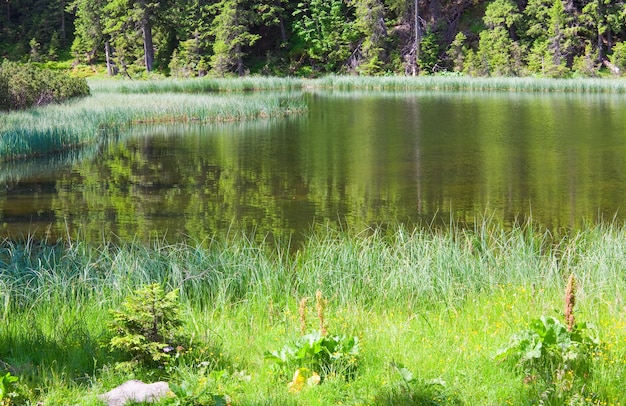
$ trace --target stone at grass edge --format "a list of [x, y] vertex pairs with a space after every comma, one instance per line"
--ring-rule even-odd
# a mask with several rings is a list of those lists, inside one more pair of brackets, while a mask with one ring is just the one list
[[164, 382], [156, 382], [151, 384], [147, 384], [138, 380], [129, 380], [121, 385], [99, 396], [99, 399], [105, 401], [108, 406], [123, 406], [128, 402], [146, 402], [151, 403], [156, 402], [165, 397], [168, 393], [170, 389], [168, 383]]

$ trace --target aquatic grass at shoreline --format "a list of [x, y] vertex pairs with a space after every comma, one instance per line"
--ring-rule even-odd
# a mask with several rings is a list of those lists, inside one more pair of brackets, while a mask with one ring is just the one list
[[475, 77], [460, 75], [404, 76], [344, 76], [330, 75], [319, 78], [309, 79], [293, 77], [284, 78], [256, 76], [237, 78], [209, 78], [167, 79], [147, 81], [117, 80], [93, 80], [88, 82], [95, 93], [122, 93], [126, 94], [139, 93], [229, 93], [263, 91], [315, 90], [319, 89], [389, 91], [432, 90], [490, 92], [496, 91], [509, 92], [561, 92], [584, 93], [606, 93], [621, 94], [626, 93], [626, 79], [580, 78], [560, 79], [527, 77]]
[[238, 78], [190, 78], [182, 79], [172, 78], [140, 81], [123, 79], [119, 80], [93, 79], [88, 82], [93, 92], [100, 93], [143, 94], [148, 93], [219, 93], [273, 91], [279, 91], [302, 90], [303, 86], [307, 81], [300, 78], [263, 76], [249, 76]]
[[420, 76], [416, 77], [396, 76], [369, 77], [353, 76], [329, 76], [312, 81], [317, 87], [342, 90], [358, 89], [381, 90], [435, 90], [489, 92], [493, 91], [516, 92], [561, 92], [584, 93], [614, 93], [621, 94], [626, 93], [626, 80], [622, 79], [577, 78], [569, 79], [534, 78], [530, 77], [494, 77], [488, 78], [451, 75], [449, 76]]
[[202, 123], [243, 120], [274, 117], [299, 113], [306, 110], [304, 103], [299, 97], [254, 94], [237, 96], [173, 94], [164, 93], [156, 97], [150, 95], [134, 94], [126, 95], [101, 93], [71, 103], [47, 106], [22, 112], [0, 115], [0, 161], [49, 154], [99, 142], [108, 135], [115, 134], [128, 125], [144, 123], [173, 123], [196, 122]]

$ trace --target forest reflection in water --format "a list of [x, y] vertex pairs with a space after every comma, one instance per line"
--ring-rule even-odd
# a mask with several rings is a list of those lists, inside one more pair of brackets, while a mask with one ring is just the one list
[[285, 241], [292, 236], [309, 233], [315, 224], [335, 224], [354, 229], [400, 223], [412, 226], [446, 227], [451, 223], [470, 226], [487, 218], [506, 226], [532, 218], [536, 224], [554, 231], [581, 227], [604, 220], [623, 222], [626, 199], [626, 97], [608, 95], [410, 92], [401, 93], [317, 91], [305, 94], [310, 108], [307, 115], [248, 122], [204, 125], [136, 126], [118, 140], [110, 140], [92, 150], [44, 161], [31, 161], [3, 167], [0, 176], [0, 223], [2, 236], [14, 238], [29, 235], [54, 239], [79, 236], [91, 241], [167, 239], [177, 241], [183, 239], [201, 240], [211, 236], [238, 231]]

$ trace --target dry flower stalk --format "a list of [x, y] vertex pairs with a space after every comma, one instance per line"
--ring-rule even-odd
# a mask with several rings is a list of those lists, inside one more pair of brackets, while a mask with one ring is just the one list
[[307, 302], [307, 298], [302, 298], [299, 303], [299, 308], [298, 308], [300, 324], [300, 331], [303, 336], [306, 332], [306, 320]]
[[575, 318], [573, 310], [575, 305], [576, 297], [575, 298], [577, 286], [576, 280], [573, 273], [571, 274], [568, 280], [566, 289], [565, 294], [565, 320], [567, 327], [568, 331], [572, 331], [575, 325]]
[[322, 292], [319, 289], [316, 293], [316, 305], [317, 315], [319, 320], [320, 326], [320, 331], [323, 336], [327, 335], [327, 331], [325, 325], [324, 316], [324, 312], [326, 305], [325, 301], [323, 298]]

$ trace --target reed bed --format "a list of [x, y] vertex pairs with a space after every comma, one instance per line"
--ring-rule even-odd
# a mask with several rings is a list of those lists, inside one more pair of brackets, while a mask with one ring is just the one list
[[92, 80], [88, 83], [93, 92], [102, 93], [140, 94], [151, 93], [212, 93], [223, 92], [227, 93], [238, 92], [269, 91], [280, 91], [301, 90], [308, 81], [298, 78], [284, 77], [286, 78], [274, 77], [251, 76], [239, 78], [194, 78], [182, 79], [172, 78], [146, 81], [124, 80]]
[[608, 93], [621, 94], [626, 93], [626, 81], [622, 79], [560, 79], [521, 77], [503, 77], [483, 78], [455, 75], [449, 76], [425, 76], [413, 77], [399, 76], [377, 77], [343, 76], [329, 76], [313, 81], [315, 87], [343, 90], [359, 89], [380, 90], [432, 90], [485, 92], [494, 91], [517, 92], [563, 92], [586, 93]]
[[565, 92], [593, 94], [605, 93], [620, 94], [626, 93], [626, 80], [603, 79], [475, 78], [461, 76], [385, 77], [329, 76], [318, 79], [279, 78], [273, 77], [174, 79], [148, 81], [110, 80], [93, 80], [89, 82], [93, 96], [77, 101], [20, 112], [0, 114], [0, 161], [51, 154], [96, 144], [108, 134], [115, 134], [126, 125], [148, 123], [220, 122], [282, 116], [306, 111], [307, 107], [301, 96], [302, 92], [323, 89], [374, 91], [428, 91], [513, 92]]
[[182, 123], [189, 122], [202, 123], [232, 121], [274, 117], [299, 113], [307, 109], [301, 98], [285, 95], [256, 94], [233, 96], [200, 95], [164, 93], [156, 97], [146, 94], [99, 93], [76, 102], [59, 105], [53, 105], [22, 112], [0, 115], [0, 161], [48, 154], [73, 149], [103, 141], [108, 136], [117, 134], [128, 125], [146, 123]]

